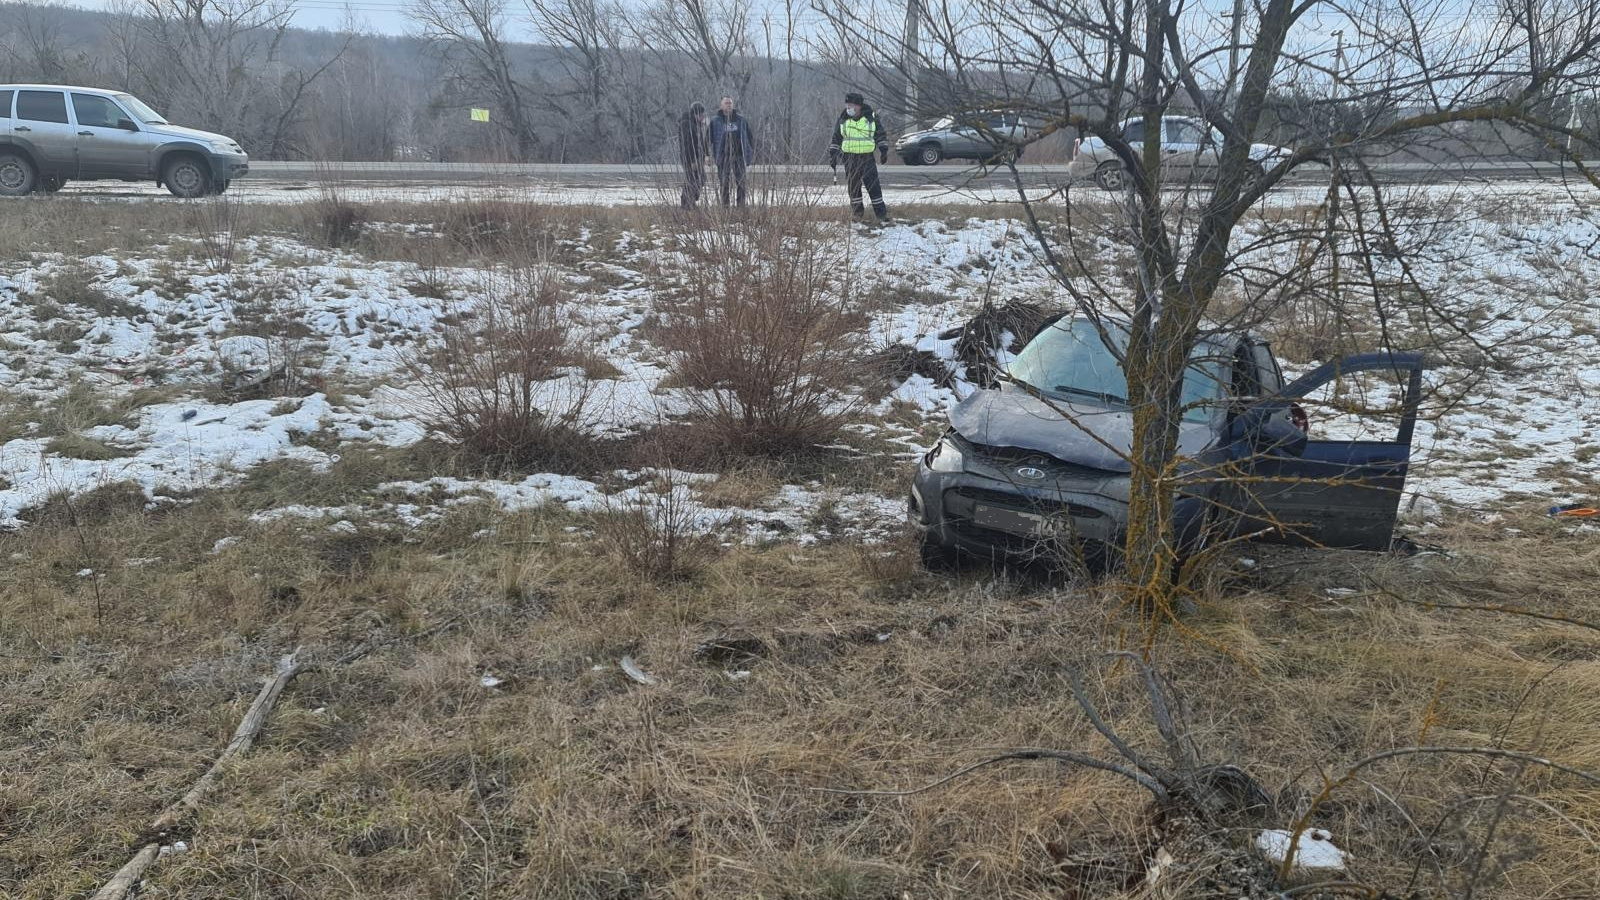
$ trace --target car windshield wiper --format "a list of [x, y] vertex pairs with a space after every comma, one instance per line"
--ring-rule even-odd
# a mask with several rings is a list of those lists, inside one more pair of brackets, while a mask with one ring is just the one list
[[1053, 392], [1070, 394], [1092, 398], [1110, 405], [1127, 405], [1127, 399], [1109, 393], [1080, 388], [1068, 385], [1058, 385], [1052, 388]]

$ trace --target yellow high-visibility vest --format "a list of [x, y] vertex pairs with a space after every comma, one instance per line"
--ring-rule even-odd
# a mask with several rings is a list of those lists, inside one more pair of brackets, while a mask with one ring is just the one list
[[848, 154], [872, 154], [876, 148], [876, 120], [863, 115], [854, 119], [846, 117], [841, 125], [842, 140], [840, 146], [841, 152]]

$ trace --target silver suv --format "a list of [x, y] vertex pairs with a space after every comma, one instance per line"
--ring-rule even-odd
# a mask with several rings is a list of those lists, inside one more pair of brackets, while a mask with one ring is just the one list
[[969, 159], [986, 162], [1009, 150], [1021, 158], [1024, 141], [1038, 129], [1035, 123], [1013, 112], [992, 111], [969, 114], [965, 117], [942, 117], [930, 128], [913, 131], [902, 136], [896, 143], [896, 151], [907, 165], [935, 165], [947, 158]]
[[56, 192], [69, 180], [157, 181], [178, 197], [191, 198], [224, 192], [234, 178], [248, 174], [248, 157], [236, 141], [222, 135], [172, 125], [131, 94], [97, 89], [48, 85], [0, 85], [0, 196], [21, 196], [37, 191]]

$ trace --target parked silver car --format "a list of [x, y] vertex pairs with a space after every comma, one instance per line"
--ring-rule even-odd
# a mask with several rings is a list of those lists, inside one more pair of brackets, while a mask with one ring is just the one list
[[157, 181], [178, 197], [193, 198], [225, 191], [233, 179], [248, 173], [248, 156], [236, 141], [223, 135], [175, 126], [138, 99], [124, 92], [56, 85], [0, 84], [0, 196], [22, 196], [36, 191], [55, 192], [70, 180]]
[[[1169, 116], [1162, 119], [1161, 149], [1164, 181], [1170, 183], [1213, 180], [1215, 176], [1224, 137], [1202, 119]], [[1074, 180], [1091, 178], [1104, 190], [1119, 191], [1126, 185], [1128, 171], [1102, 139], [1091, 137], [1077, 142], [1068, 170]], [[1289, 154], [1287, 149], [1269, 144], [1252, 144], [1249, 157], [1253, 177], [1260, 177], [1267, 169]], [[1126, 120], [1122, 126], [1123, 137], [1139, 151], [1146, 137], [1143, 118]]]
[[1023, 149], [1022, 145], [1031, 126], [1027, 119], [1012, 112], [986, 112], [959, 119], [951, 117], [941, 118], [930, 128], [910, 132], [900, 137], [896, 144], [896, 152], [907, 165], [935, 165], [947, 158], [954, 158], [986, 161], [1011, 148], [1019, 159]]

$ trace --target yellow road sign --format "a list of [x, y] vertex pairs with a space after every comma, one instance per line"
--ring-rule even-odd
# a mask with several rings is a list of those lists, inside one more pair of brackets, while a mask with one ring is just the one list
[[489, 110], [485, 108], [471, 108], [471, 120], [475, 122], [490, 122]]

